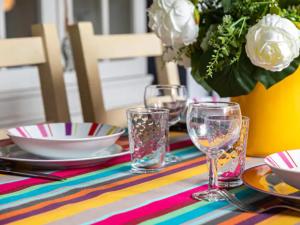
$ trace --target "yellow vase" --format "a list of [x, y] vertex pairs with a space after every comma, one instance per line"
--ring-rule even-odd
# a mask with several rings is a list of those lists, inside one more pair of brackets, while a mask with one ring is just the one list
[[270, 88], [266, 89], [259, 83], [250, 94], [243, 96], [232, 98], [232, 101], [238, 102], [241, 106], [242, 114], [250, 117], [250, 126], [248, 144], [247, 155], [252, 156], [265, 156], [272, 153], [290, 149], [300, 149], [300, 66], [296, 72]]

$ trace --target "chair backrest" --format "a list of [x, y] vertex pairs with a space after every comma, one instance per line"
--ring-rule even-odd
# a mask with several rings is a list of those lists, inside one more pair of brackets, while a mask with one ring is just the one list
[[[164, 63], [162, 59], [163, 48], [160, 40], [153, 33], [141, 34], [104, 35], [95, 35], [92, 24], [89, 22], [83, 22], [69, 26], [69, 33], [72, 47], [80, 94], [84, 120], [90, 122], [109, 122], [109, 120], [113, 118], [110, 123], [116, 125], [120, 125], [118, 121], [123, 121], [118, 119], [115, 115], [121, 115], [112, 111], [106, 111], [104, 101], [102, 87], [100, 76], [98, 69], [98, 60], [105, 59], [119, 59], [135, 57], [155, 57], [157, 74], [158, 78], [160, 84], [179, 84], [179, 77], [177, 67], [175, 63]], [[124, 110], [119, 110], [118, 112], [124, 113]]]
[[[33, 37], [2, 39], [0, 41], [0, 67], [22, 66], [27, 65], [36, 65], [38, 68], [45, 115], [46, 121], [57, 122], [61, 122], [70, 121], [69, 109], [68, 108], [67, 97], [64, 82], [62, 61], [60, 48], [60, 44], [55, 26], [53, 25], [48, 25], [38, 24], [32, 26], [32, 33]], [[4, 135], [0, 133], [0, 137], [3, 137]]]

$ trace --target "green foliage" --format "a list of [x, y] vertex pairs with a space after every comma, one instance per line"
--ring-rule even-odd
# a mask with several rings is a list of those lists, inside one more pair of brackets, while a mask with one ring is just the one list
[[[192, 65], [192, 74], [195, 80], [208, 89], [214, 89], [222, 96], [236, 96], [249, 93], [255, 86], [257, 82], [261, 82], [266, 88], [268, 88], [280, 81], [295, 71], [300, 63], [300, 58], [296, 59], [291, 63], [289, 67], [279, 72], [275, 72], [267, 71], [252, 64], [246, 55], [245, 51], [246, 35], [249, 28], [255, 24], [264, 16], [270, 13], [279, 15], [289, 19], [299, 26], [300, 18], [300, 0], [203, 0], [198, 0], [198, 10], [200, 14], [199, 34], [198, 41], [189, 47], [189, 55], [191, 55]], [[210, 29], [213, 25], [214, 29]]]
[[299, 5], [300, 4], [300, 0], [279, 0], [279, 4], [281, 8], [284, 8], [295, 5]]
[[291, 6], [290, 6], [285, 9], [283, 9], [281, 15], [286, 18], [292, 21], [297, 23], [298, 22], [299, 24], [300, 20], [300, 5], [295, 6], [295, 5]]
[[[257, 82], [255, 78], [253, 77], [253, 73], [256, 68], [250, 61], [246, 55], [244, 51], [242, 51], [240, 59], [240, 63], [236, 63], [230, 66], [225, 66], [223, 70], [215, 73], [214, 76], [203, 80], [200, 74], [202, 71], [192, 71], [193, 76], [196, 81], [201, 85], [205, 84], [204, 88], [208, 86], [217, 91], [222, 97], [243, 95], [249, 93], [255, 86]], [[194, 57], [194, 61], [199, 60], [197, 59], [203, 60], [202, 54], [198, 59]], [[205, 68], [205, 65], [201, 65], [202, 69]], [[196, 64], [192, 64], [192, 68], [193, 66]], [[209, 56], [205, 57], [208, 58]]]
[[221, 71], [224, 66], [231, 65], [239, 61], [243, 45], [245, 41], [244, 35], [245, 36], [247, 30], [247, 26], [246, 22], [248, 17], [242, 17], [236, 21], [233, 21], [233, 18], [229, 15], [224, 15], [222, 24], [218, 26], [216, 31], [211, 37], [209, 43], [210, 47], [213, 49], [213, 53], [211, 59], [208, 64], [206, 72], [208, 77], [212, 77], [215, 72]]
[[276, 10], [278, 10], [278, 1], [276, 0], [263, 0], [259, 1], [255, 0], [235, 0], [232, 5], [232, 8], [230, 12], [233, 15], [237, 18], [239, 18], [243, 16], [247, 16], [251, 19], [251, 23], [255, 23], [264, 16], [269, 13], [276, 13]]

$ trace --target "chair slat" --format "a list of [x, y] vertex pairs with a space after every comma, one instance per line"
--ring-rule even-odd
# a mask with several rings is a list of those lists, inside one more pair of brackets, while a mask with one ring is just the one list
[[20, 66], [25, 65], [45, 63], [45, 55], [44, 55], [42, 39], [40, 37], [19, 38], [5, 39], [0, 40], [0, 67]]
[[94, 32], [91, 23], [80, 23], [77, 25], [68, 26], [68, 30], [70, 35], [70, 39], [72, 46], [74, 60], [81, 102], [81, 106], [85, 123], [86, 122], [104, 122], [106, 117], [102, 87], [101, 80], [99, 76], [98, 69], [98, 64], [95, 50], [96, 46], [94, 39]]
[[46, 60], [46, 63], [38, 65], [41, 86], [44, 106], [46, 119], [47, 121], [64, 122], [70, 121], [70, 115], [69, 111], [66, 91], [63, 77], [64, 73], [63, 68], [59, 41], [57, 31], [54, 25], [37, 24], [32, 26], [32, 32], [34, 36], [41, 36], [44, 48]]
[[155, 58], [156, 66], [156, 71], [159, 84], [165, 85], [172, 84], [179, 85], [180, 83], [179, 74], [178, 69], [176, 63], [172, 62], [169, 62], [167, 63], [163, 61], [162, 57], [157, 57]]
[[10, 138], [7, 136], [7, 130], [3, 129], [0, 129], [0, 141], [3, 140]]
[[97, 59], [118, 59], [134, 57], [143, 57], [158, 56], [162, 55], [162, 48], [161, 41], [155, 36], [157, 35], [150, 33], [152, 34], [147, 34], [113, 35], [95, 35], [95, 39], [97, 51]]
[[105, 123], [106, 123], [117, 126], [123, 127], [127, 127], [127, 117], [126, 112], [128, 108], [142, 107], [145, 106], [141, 104], [137, 104], [135, 105], [131, 105], [127, 107], [122, 107], [109, 110], [106, 113]]

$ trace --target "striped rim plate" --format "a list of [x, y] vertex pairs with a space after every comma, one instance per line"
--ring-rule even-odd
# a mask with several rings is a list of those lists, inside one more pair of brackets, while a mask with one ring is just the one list
[[[265, 163], [271, 167], [272, 168], [277, 168], [285, 170], [291, 170], [299, 173], [300, 175], [300, 150], [291, 150], [287, 151], [284, 151], [272, 154], [268, 156], [264, 159]], [[299, 169], [298, 171], [296, 170]]]
[[293, 187], [284, 182], [277, 174], [273, 173], [271, 168], [267, 165], [259, 165], [245, 170], [242, 176], [242, 181], [243, 179], [244, 184], [250, 188], [263, 193], [279, 197], [294, 200], [300, 200], [300, 190]]
[[82, 140], [99, 139], [104, 138], [110, 136], [115, 136], [123, 134], [125, 130], [122, 128], [106, 124], [96, 123], [49, 123], [47, 124], [41, 124], [25, 126], [18, 127], [9, 129], [8, 131], [8, 135], [11, 136], [27, 138], [32, 139], [49, 140]]
[[299, 180], [300, 174], [300, 150], [287, 150], [289, 151], [284, 151], [272, 154], [266, 157], [264, 160], [267, 165], [271, 167], [272, 171], [276, 174], [284, 181], [288, 184], [299, 189], [300, 189], [300, 184]]
[[123, 128], [121, 128], [105, 124], [93, 123], [51, 123], [47, 124], [40, 124], [13, 128], [8, 130], [8, 134], [14, 143], [24, 150], [32, 154], [47, 158], [58, 159], [72, 159], [98, 156], [106, 148], [114, 144], [117, 140], [125, 131]]

